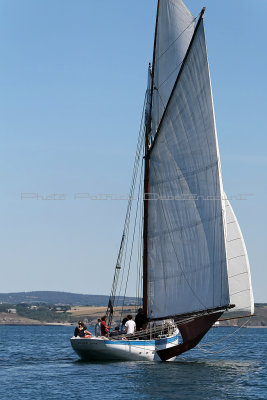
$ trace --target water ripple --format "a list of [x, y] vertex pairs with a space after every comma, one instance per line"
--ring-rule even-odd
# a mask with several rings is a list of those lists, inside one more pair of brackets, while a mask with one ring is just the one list
[[[157, 400], [168, 399], [189, 400], [223, 400], [227, 399], [240, 400], [262, 400], [267, 398], [267, 370], [266, 366], [267, 342], [267, 329], [247, 329], [244, 334], [233, 348], [221, 354], [206, 354], [197, 348], [178, 358], [173, 363], [139, 362], [81, 362], [71, 348], [69, 341], [72, 331], [72, 327], [6, 327], [0, 326], [0, 374], [1, 378], [0, 393], [0, 399], [5, 398], [8, 393], [14, 393], [19, 400], [46, 399], [52, 400], [61, 398], [74, 399], [82, 395], [89, 399], [93, 398], [97, 400], [122, 398], [126, 400], [135, 398]], [[206, 341], [215, 341], [229, 334], [231, 328], [219, 328], [212, 331]], [[210, 348], [216, 352], [216, 347]]]

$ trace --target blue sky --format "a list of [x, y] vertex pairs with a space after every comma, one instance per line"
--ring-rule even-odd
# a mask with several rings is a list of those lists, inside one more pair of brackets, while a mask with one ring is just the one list
[[[128, 193], [147, 77], [147, 64], [151, 61], [156, 7], [156, 0], [77, 0], [0, 0], [0, 176], [1, 188], [0, 205], [1, 225], [0, 234], [1, 250], [0, 254], [1, 272], [0, 292], [39, 290], [60, 290], [84, 293], [109, 294], [126, 208], [126, 201], [74, 200], [75, 193], [101, 193], [124, 194]], [[233, 0], [215, 1], [189, 0], [185, 2], [195, 16], [206, 5], [205, 24], [225, 190], [231, 196], [245, 195], [246, 200], [233, 199], [232, 204], [241, 226], [246, 241], [251, 267], [255, 298], [259, 302], [267, 302], [266, 287], [267, 278], [265, 249], [266, 243], [266, 195], [267, 144], [266, 125], [267, 84], [266, 72], [267, 2], [263, 0]], [[66, 201], [41, 200], [52, 193], [65, 194]], [[38, 193], [39, 199], [21, 199], [21, 193]], [[133, 283], [128, 294], [135, 294]]]

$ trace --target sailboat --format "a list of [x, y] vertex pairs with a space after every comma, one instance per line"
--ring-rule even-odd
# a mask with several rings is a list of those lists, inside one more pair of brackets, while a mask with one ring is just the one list
[[[222, 319], [240, 318], [253, 315], [254, 305], [249, 262], [243, 236], [230, 202], [224, 192], [208, 60], [203, 18], [205, 7], [195, 19], [182, 0], [158, 0], [152, 66], [149, 67], [144, 120], [144, 179], [142, 253], [143, 309], [148, 321], [147, 329], [132, 335], [122, 335], [115, 338], [111, 337], [71, 338], [71, 345], [81, 358], [100, 360], [129, 360], [170, 361], [196, 346], [216, 322]], [[125, 230], [122, 238], [107, 314], [111, 323], [125, 238]]]

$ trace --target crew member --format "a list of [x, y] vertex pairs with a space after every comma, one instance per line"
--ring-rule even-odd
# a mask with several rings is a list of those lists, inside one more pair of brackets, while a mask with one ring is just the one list
[[128, 315], [127, 318], [128, 320], [125, 325], [126, 333], [127, 334], [134, 334], [134, 333], [136, 330], [136, 324], [132, 319], [132, 315]]

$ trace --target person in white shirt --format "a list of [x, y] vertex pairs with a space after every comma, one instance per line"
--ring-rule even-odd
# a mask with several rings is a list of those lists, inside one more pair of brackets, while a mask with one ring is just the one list
[[126, 334], [133, 334], [136, 330], [136, 324], [132, 319], [132, 315], [129, 315], [127, 316], [128, 320], [125, 324]]

